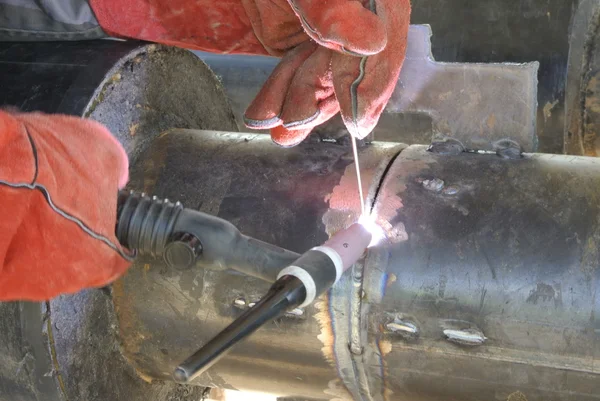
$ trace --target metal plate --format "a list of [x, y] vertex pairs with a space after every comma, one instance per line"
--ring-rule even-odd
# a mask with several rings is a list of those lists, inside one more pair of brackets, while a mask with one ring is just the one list
[[[452, 137], [460, 140], [468, 148], [492, 150], [494, 142], [503, 139], [510, 139], [520, 144], [525, 151], [537, 150], [536, 120], [537, 100], [537, 73], [539, 64], [535, 62], [523, 64], [506, 63], [501, 64], [449, 63], [436, 62], [431, 53], [431, 28], [426, 25], [411, 25], [409, 32], [407, 55], [398, 84], [374, 132], [376, 140], [410, 143], [429, 143], [433, 138]], [[244, 111], [279, 60], [274, 58], [239, 56], [222, 56], [196, 52], [220, 77], [233, 107], [240, 129], [247, 131], [243, 126], [242, 118]], [[346, 132], [340, 119], [335, 119], [328, 125], [319, 128], [315, 131], [323, 137], [338, 137]]]

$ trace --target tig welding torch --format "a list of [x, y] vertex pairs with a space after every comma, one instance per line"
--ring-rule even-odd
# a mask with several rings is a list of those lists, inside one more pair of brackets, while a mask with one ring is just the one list
[[121, 191], [119, 195], [118, 209], [117, 236], [122, 245], [132, 250], [163, 256], [168, 265], [178, 268], [189, 268], [197, 263], [217, 264], [275, 282], [260, 300], [176, 368], [173, 375], [176, 381], [183, 383], [190, 382], [212, 366], [236, 344], [266, 323], [294, 308], [307, 306], [339, 280], [344, 272], [362, 256], [371, 242], [372, 235], [365, 225], [357, 223], [337, 233], [321, 246], [315, 247], [300, 255], [243, 235], [231, 223], [213, 216], [185, 208], [181, 204]]

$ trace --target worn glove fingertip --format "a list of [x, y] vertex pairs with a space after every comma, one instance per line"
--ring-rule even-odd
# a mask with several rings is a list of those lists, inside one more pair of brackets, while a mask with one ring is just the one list
[[254, 129], [271, 129], [281, 124], [281, 119], [279, 115], [270, 118], [264, 119], [255, 119], [251, 118], [245, 113], [243, 117], [244, 124], [247, 128]]
[[379, 115], [362, 118], [355, 120], [351, 116], [347, 116], [342, 113], [342, 118], [346, 127], [351, 135], [358, 139], [363, 139], [371, 133], [374, 129], [377, 124], [379, 119]]
[[311, 128], [305, 129], [293, 129], [295, 130], [284, 128], [283, 126], [279, 126], [274, 128], [270, 131], [272, 140], [274, 143], [283, 148], [288, 148], [293, 147], [301, 143], [310, 133], [312, 129]]

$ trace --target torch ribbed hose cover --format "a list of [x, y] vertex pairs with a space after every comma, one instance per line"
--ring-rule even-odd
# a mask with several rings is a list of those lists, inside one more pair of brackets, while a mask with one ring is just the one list
[[125, 247], [143, 254], [150, 254], [154, 256], [161, 256], [169, 239], [171, 238], [174, 225], [183, 207], [179, 202], [174, 204], [165, 199], [151, 198], [143, 194], [138, 194], [120, 190], [118, 200], [116, 235], [120, 243]]

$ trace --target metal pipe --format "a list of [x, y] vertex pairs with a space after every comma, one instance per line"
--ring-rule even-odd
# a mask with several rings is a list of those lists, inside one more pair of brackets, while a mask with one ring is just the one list
[[[600, 280], [600, 163], [592, 158], [507, 152], [465, 153], [460, 146], [399, 146], [377, 143], [358, 150], [373, 219], [382, 227], [386, 237], [370, 249], [359, 275], [343, 274], [337, 284], [307, 307], [297, 308], [266, 324], [189, 384], [204, 386], [255, 390], [304, 399], [412, 400], [493, 399], [563, 400], [565, 395], [577, 400], [594, 401], [598, 374], [595, 365], [600, 302], [596, 295]], [[21, 348], [7, 348], [8, 360], [16, 361], [10, 377], [29, 373], [43, 378], [47, 366], [60, 366], [60, 378], [68, 394], [81, 394], [81, 380], [102, 375], [88, 360], [100, 361], [114, 372], [136, 372], [147, 381], [116, 381], [118, 390], [136, 388], [149, 395], [158, 386], [175, 394], [188, 390], [174, 384], [171, 374], [178, 364], [250, 308], [268, 291], [270, 283], [230, 269], [221, 270], [207, 263], [180, 270], [149, 254], [141, 256], [127, 274], [108, 289], [58, 298], [37, 308], [39, 319], [28, 320], [29, 333], [38, 333], [41, 323], [51, 343], [40, 342], [28, 356]], [[131, 188], [182, 201], [187, 206], [231, 222], [244, 233], [299, 253], [325, 242], [361, 215], [351, 148], [335, 144], [310, 143], [281, 151], [264, 136], [200, 131], [175, 130], [159, 136], [131, 165]], [[6, 304], [3, 310], [4, 333], [13, 333], [18, 311]], [[148, 204], [149, 216], [156, 216], [160, 207]], [[131, 227], [133, 232], [150, 226], [143, 221]]]
[[[484, 399], [521, 392], [530, 400], [559, 400], [565, 388], [582, 400], [592, 400], [597, 375], [592, 367], [599, 306], [594, 294], [598, 286], [598, 252], [600, 240], [600, 165], [597, 159], [500, 152], [479, 154], [443, 151], [444, 146], [411, 146], [398, 153], [384, 144], [377, 143], [358, 152], [369, 194], [376, 194], [371, 215], [385, 231], [385, 239], [368, 251], [361, 277], [344, 274], [328, 295], [265, 326], [192, 382], [199, 385], [225, 386], [319, 399], [333, 381], [337, 380], [336, 397], [376, 399], [387, 393], [391, 400], [463, 398], [468, 391]], [[160, 137], [145, 158], [160, 157], [160, 162], [132, 165], [132, 185], [153, 182], [148, 191], [181, 198], [234, 222], [243, 231], [277, 245], [302, 251], [324, 242], [360, 214], [351, 148], [333, 144], [309, 144], [287, 150], [271, 148], [267, 137], [192, 131], [173, 131]], [[137, 369], [154, 378], [168, 380], [174, 366], [207, 341], [267, 292], [268, 284], [227, 271], [165, 272], [159, 261], [150, 261], [150, 269], [134, 268], [119, 284], [124, 290], [114, 298], [122, 328], [123, 350]], [[522, 384], [526, 377], [543, 378], [544, 385]], [[363, 287], [356, 301], [349, 302], [357, 283]], [[565, 371], [583, 385], [563, 380]], [[386, 171], [380, 180], [373, 181], [380, 171]], [[173, 284], [183, 295], [173, 295]], [[174, 312], [187, 311], [184, 319]], [[381, 167], [383, 159], [394, 161]]]

